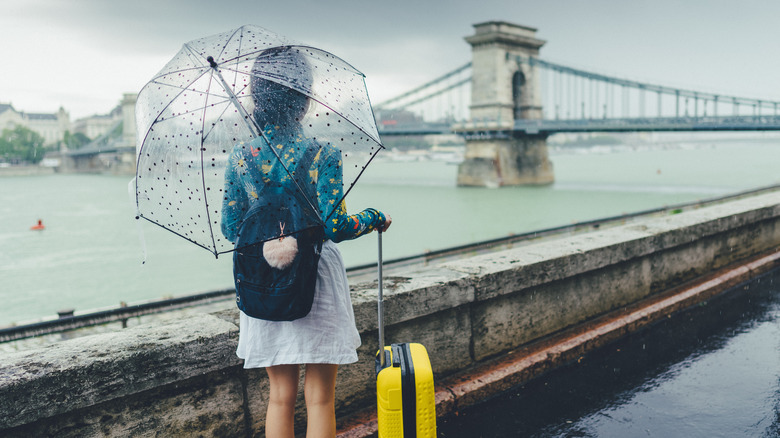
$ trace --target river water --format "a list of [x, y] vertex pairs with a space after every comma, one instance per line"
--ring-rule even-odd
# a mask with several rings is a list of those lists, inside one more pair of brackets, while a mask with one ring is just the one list
[[[346, 200], [351, 213], [371, 205], [393, 215], [393, 225], [383, 240], [384, 258], [391, 259], [498, 237], [658, 207], [716, 197], [740, 191], [780, 183], [780, 137], [764, 134], [738, 139], [683, 140], [660, 136], [656, 142], [635, 146], [551, 149], [557, 183], [547, 187], [479, 188], [455, 187], [456, 165], [434, 161], [405, 162], [379, 159], [373, 162]], [[0, 178], [0, 327], [51, 317], [61, 310], [74, 308], [78, 313], [157, 299], [232, 288], [231, 261], [229, 254], [216, 259], [210, 253], [146, 221], [136, 221], [128, 192], [129, 176], [55, 175]], [[339, 245], [348, 267], [376, 262], [376, 238], [369, 236]], [[29, 230], [41, 218], [47, 229], [40, 231]], [[146, 243], [146, 264], [140, 233]]]

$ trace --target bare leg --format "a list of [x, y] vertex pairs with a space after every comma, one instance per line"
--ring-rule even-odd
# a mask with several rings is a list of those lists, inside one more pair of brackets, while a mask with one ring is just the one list
[[335, 413], [335, 388], [338, 365], [330, 364], [307, 364], [306, 368], [304, 388], [307, 411], [307, 438], [328, 438], [335, 437], [336, 428]]
[[299, 370], [299, 365], [278, 365], [265, 368], [269, 376], [270, 386], [270, 392], [268, 406], [266, 416], [265, 433], [267, 438], [294, 438], [294, 417], [295, 405], [298, 392]]

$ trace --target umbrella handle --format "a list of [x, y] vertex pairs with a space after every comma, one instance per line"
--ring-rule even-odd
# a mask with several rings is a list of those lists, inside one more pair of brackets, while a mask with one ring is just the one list
[[384, 368], [385, 364], [384, 344], [384, 330], [383, 307], [383, 277], [382, 266], [383, 262], [382, 257], [382, 231], [378, 229], [378, 300], [377, 304], [378, 312], [378, 325], [379, 347], [379, 351], [381, 367]]

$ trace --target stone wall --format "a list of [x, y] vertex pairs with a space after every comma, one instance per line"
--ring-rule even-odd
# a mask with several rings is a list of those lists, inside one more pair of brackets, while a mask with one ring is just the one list
[[[560, 239], [542, 241], [507, 250], [410, 271], [404, 275], [385, 278], [387, 342], [416, 341], [427, 346], [438, 379], [542, 337], [575, 325], [743, 259], [780, 246], [780, 191], [705, 208]], [[0, 436], [45, 436], [251, 436], [262, 433], [267, 385], [263, 370], [243, 370], [234, 353], [237, 340], [237, 311], [227, 311], [214, 314], [203, 314], [167, 324], [134, 327], [121, 332], [77, 338], [39, 349], [2, 355], [0, 363]], [[341, 416], [373, 404], [373, 353], [377, 348], [376, 283], [355, 285], [352, 292], [357, 324], [363, 339], [359, 363], [341, 367], [337, 392], [337, 410]]]

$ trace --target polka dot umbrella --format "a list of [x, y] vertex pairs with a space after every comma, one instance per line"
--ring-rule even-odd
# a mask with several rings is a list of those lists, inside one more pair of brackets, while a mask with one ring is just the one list
[[283, 223], [252, 238], [258, 242], [243, 241], [241, 245], [249, 245], [316, 226], [323, 226], [337, 210], [368, 164], [382, 148], [362, 73], [341, 59], [325, 51], [296, 42], [257, 26], [247, 25], [224, 33], [188, 42], [140, 91], [136, 107], [138, 143], [135, 188], [137, 216], [156, 224], [218, 255], [235, 250], [242, 219], [258, 200], [262, 202], [270, 187], [283, 191], [288, 201], [297, 208], [298, 216], [292, 225]]

